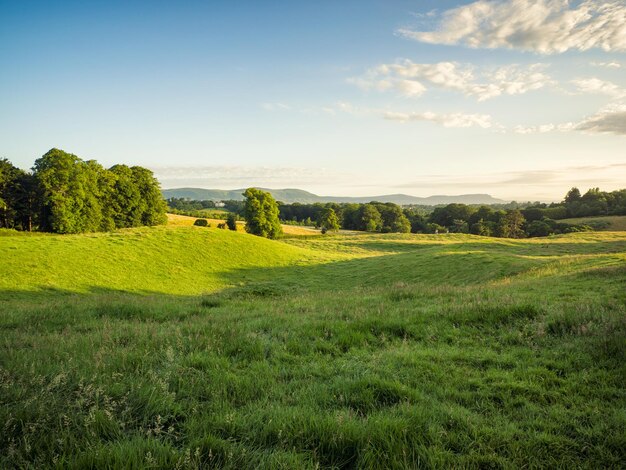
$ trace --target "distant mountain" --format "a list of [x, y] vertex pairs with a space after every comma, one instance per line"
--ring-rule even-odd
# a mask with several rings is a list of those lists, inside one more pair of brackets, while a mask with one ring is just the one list
[[[453, 196], [441, 195], [430, 196], [425, 198], [412, 196], [404, 194], [398, 194], [362, 197], [321, 196], [299, 189], [272, 189], [260, 188], [271, 193], [276, 200], [286, 203], [310, 203], [339, 202], [366, 203], [371, 201], [386, 202], [391, 202], [401, 205], [413, 204], [418, 205], [437, 205], [454, 203], [473, 204], [503, 204], [510, 201], [498, 199], [486, 194], [469, 194]], [[186, 198], [194, 200], [211, 200], [215, 201], [226, 200], [242, 200], [245, 189], [228, 190], [193, 188], [162, 189], [162, 193], [165, 198]]]

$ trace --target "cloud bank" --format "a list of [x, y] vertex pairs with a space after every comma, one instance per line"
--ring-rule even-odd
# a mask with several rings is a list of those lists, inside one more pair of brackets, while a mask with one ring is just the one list
[[460, 44], [472, 48], [496, 48], [515, 49], [543, 54], [563, 53], [569, 50], [583, 51], [596, 48], [606, 51], [626, 51], [626, 4], [621, 1], [588, 0], [581, 2], [570, 2], [566, 0], [514, 0], [510, 1], [480, 0], [469, 4], [445, 11], [441, 16], [437, 28], [432, 31], [417, 31], [405, 28], [397, 31], [398, 35], [426, 43], [452, 45]]

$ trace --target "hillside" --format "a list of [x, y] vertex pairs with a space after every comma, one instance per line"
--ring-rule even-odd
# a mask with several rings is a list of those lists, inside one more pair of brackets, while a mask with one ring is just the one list
[[626, 215], [622, 216], [603, 216], [587, 217], [563, 219], [559, 220], [559, 222], [575, 225], [583, 225], [585, 224], [593, 226], [596, 230], [607, 231], [626, 231]]
[[[322, 203], [326, 202], [349, 203], [365, 203], [373, 201], [384, 202], [391, 202], [402, 205], [436, 205], [453, 203], [476, 204], [500, 204], [508, 202], [503, 200], [494, 198], [487, 194], [470, 194], [454, 196], [439, 195], [422, 198], [403, 194], [384, 195], [361, 197], [321, 196], [299, 189], [274, 189], [260, 188], [271, 193], [276, 200], [286, 203]], [[229, 190], [217, 190], [197, 188], [177, 188], [175, 189], [165, 189], [161, 191], [165, 198], [186, 198], [194, 200], [242, 200], [245, 189]]]
[[271, 241], [238, 232], [182, 225], [124, 230], [115, 233], [61, 236], [0, 231], [0, 328], [3, 337], [0, 346], [0, 468], [327, 468], [620, 468], [626, 458], [624, 377], [626, 373], [626, 233], [588, 233], [520, 240], [458, 235], [342, 234]]
[[[231, 271], [309, 263], [332, 258], [329, 254], [320, 255], [308, 249], [280, 244], [261, 238], [220, 229], [185, 226], [174, 226], [126, 230], [117, 232], [77, 235], [32, 234], [0, 231], [0, 252], [4, 253], [0, 267], [0, 289], [4, 294], [34, 291], [43, 292], [68, 292], [113, 291], [143, 293], [200, 294], [226, 286], [223, 275]], [[185, 218], [185, 225], [193, 218]]]

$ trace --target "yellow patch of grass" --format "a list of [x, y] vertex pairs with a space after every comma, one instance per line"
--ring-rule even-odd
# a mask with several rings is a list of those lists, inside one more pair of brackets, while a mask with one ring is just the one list
[[[320, 231], [307, 227], [287, 225], [282, 225], [283, 231], [285, 235], [294, 236], [301, 236], [320, 235]], [[167, 225], [179, 227], [182, 226], [192, 226], [197, 218], [182, 215], [172, 214], [167, 214], [168, 220]], [[210, 225], [215, 228], [219, 223], [225, 223], [225, 221], [220, 219], [213, 219], [209, 218], [207, 220]], [[237, 232], [245, 232], [245, 222], [237, 221]]]

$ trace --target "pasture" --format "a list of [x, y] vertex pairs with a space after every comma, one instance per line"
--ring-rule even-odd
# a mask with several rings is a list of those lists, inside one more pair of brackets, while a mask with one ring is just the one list
[[626, 459], [626, 233], [604, 232], [515, 240], [459, 235], [339, 234], [331, 236], [292, 236], [276, 242], [238, 232], [177, 224], [88, 235], [25, 234], [6, 231], [0, 234], [0, 468], [508, 468], [515, 467], [618, 468]]

